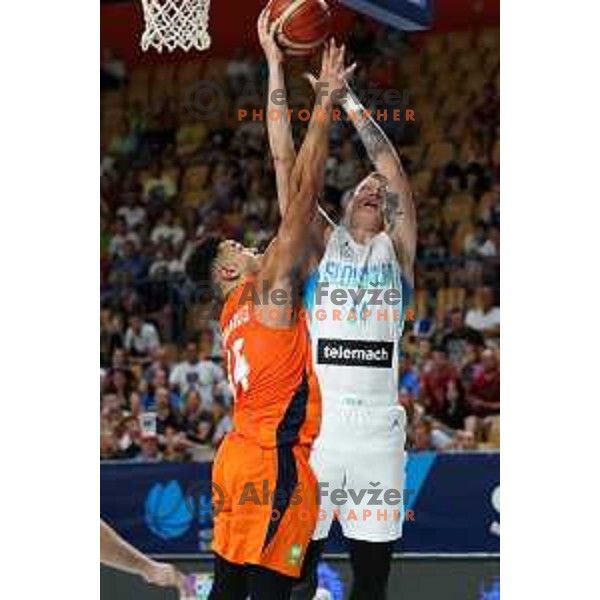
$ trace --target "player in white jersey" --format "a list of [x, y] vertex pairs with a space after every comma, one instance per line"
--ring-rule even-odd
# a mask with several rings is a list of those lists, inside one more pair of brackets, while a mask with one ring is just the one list
[[[311, 315], [311, 333], [314, 346], [314, 358], [323, 396], [322, 430], [314, 446], [311, 462], [321, 486], [321, 514], [306, 561], [304, 581], [296, 590], [294, 598], [312, 599], [316, 586], [316, 569], [321, 550], [335, 515], [340, 522], [349, 546], [354, 575], [351, 600], [381, 600], [385, 599], [393, 544], [401, 535], [404, 494], [404, 472], [405, 412], [398, 402], [398, 356], [408, 294], [413, 285], [413, 268], [417, 237], [416, 215], [409, 183], [396, 152], [384, 133], [349, 88], [340, 105], [349, 114], [376, 170], [359, 184], [346, 208], [342, 225], [336, 226], [322, 214], [313, 223], [315, 255], [324, 255], [305, 291], [305, 304]], [[259, 20], [259, 37], [269, 63], [269, 116], [276, 110], [280, 117], [267, 119], [269, 139], [275, 165], [280, 212], [285, 213], [291, 168], [295, 159], [295, 150], [281, 90], [285, 90], [283, 57], [267, 27], [268, 19], [264, 13]]]

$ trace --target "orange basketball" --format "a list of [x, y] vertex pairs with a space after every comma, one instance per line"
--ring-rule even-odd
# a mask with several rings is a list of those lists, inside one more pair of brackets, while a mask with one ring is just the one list
[[329, 8], [325, 0], [272, 0], [269, 4], [270, 9], [271, 21], [276, 23], [276, 38], [278, 43], [287, 54], [298, 56], [309, 55], [322, 45], [330, 34], [331, 18]]

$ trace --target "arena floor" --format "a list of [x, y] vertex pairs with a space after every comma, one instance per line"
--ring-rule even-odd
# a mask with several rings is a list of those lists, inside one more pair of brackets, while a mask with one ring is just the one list
[[[497, 556], [438, 557], [417, 556], [404, 556], [393, 560], [389, 586], [389, 600], [486, 600], [491, 597], [489, 593], [500, 574], [500, 562]], [[148, 586], [141, 579], [106, 567], [101, 567], [101, 600], [177, 600], [177, 593], [173, 590], [169, 590]], [[337, 590], [344, 589], [341, 597], [336, 593], [331, 595], [332, 600], [346, 600], [351, 580], [350, 565], [346, 559], [337, 557], [325, 561], [334, 575], [331, 588]], [[210, 560], [175, 560], [174, 562], [184, 573], [197, 572], [208, 572], [212, 570]]]

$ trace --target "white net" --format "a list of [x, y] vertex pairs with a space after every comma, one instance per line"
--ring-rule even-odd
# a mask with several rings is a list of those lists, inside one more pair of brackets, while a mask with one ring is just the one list
[[145, 30], [141, 39], [141, 47], [145, 51], [152, 47], [156, 48], [160, 53], [164, 49], [171, 51], [180, 48], [187, 51], [191, 49], [204, 50], [210, 46], [211, 41], [208, 31], [208, 14], [211, 0], [141, 0], [144, 12]]

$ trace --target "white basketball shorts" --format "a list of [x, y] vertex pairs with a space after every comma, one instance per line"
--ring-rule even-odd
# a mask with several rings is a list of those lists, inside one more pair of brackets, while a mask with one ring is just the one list
[[340, 402], [327, 402], [327, 398], [323, 398], [324, 411], [321, 432], [314, 445], [311, 456], [311, 464], [320, 485], [320, 509], [313, 540], [327, 538], [334, 518], [339, 521], [346, 538], [374, 542], [392, 541], [401, 537], [404, 512], [405, 449], [406, 414], [401, 406], [371, 408], [363, 407], [349, 407]]

